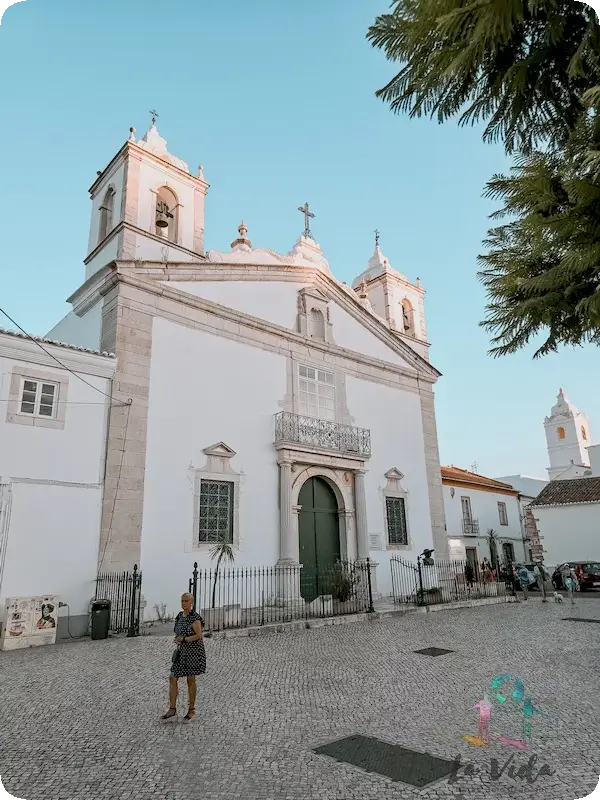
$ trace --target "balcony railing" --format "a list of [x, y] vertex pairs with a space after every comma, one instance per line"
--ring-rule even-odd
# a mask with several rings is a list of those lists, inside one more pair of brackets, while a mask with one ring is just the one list
[[479, 536], [479, 521], [470, 519], [462, 519], [463, 535], [465, 536]]
[[371, 453], [371, 442], [369, 430], [341, 424], [326, 420], [293, 414], [289, 412], [281, 412], [275, 416], [275, 443], [283, 443], [287, 442], [341, 453], [358, 455], [362, 457], [369, 457]]

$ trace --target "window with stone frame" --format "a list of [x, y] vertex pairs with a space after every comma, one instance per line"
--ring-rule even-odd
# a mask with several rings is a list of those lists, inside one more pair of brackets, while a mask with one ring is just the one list
[[497, 505], [498, 505], [499, 519], [500, 525], [504, 526], [508, 526], [508, 520], [506, 502], [498, 502]]
[[386, 510], [388, 543], [391, 545], [408, 545], [408, 535], [406, 513], [405, 499], [401, 497], [396, 497], [386, 496]]
[[110, 233], [113, 228], [113, 218], [115, 193], [112, 187], [109, 187], [105, 195], [101, 206], [100, 207], [100, 217], [98, 243], [102, 242], [106, 236]]
[[335, 421], [336, 417], [335, 394], [335, 381], [333, 373], [304, 365], [299, 365], [299, 411], [300, 415], [326, 420]]
[[234, 497], [234, 482], [228, 481], [200, 479], [199, 508], [198, 543], [202, 544], [233, 543]]
[[51, 419], [55, 419], [58, 399], [58, 388], [57, 384], [49, 382], [33, 380], [24, 378], [22, 382], [21, 391], [19, 399], [18, 413], [30, 416]]

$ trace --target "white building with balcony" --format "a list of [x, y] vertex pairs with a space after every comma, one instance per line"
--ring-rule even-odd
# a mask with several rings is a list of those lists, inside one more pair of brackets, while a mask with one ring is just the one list
[[204, 204], [209, 186], [201, 170], [194, 176], [183, 161], [171, 155], [154, 125], [141, 141], [131, 137], [91, 186], [92, 213], [85, 281], [70, 299], [73, 311], [53, 330], [51, 337], [116, 352], [115, 398], [133, 403], [111, 408], [106, 486], [100, 547], [106, 568], [121, 570], [141, 564], [148, 609], [164, 602], [173, 611], [187, 586], [194, 562], [211, 567], [210, 549], [216, 540], [233, 544], [236, 566], [280, 565], [307, 574], [340, 558], [373, 561], [373, 583], [382, 594], [390, 593], [390, 556], [399, 552], [413, 559], [426, 547], [434, 547], [439, 558], [447, 553], [433, 389], [440, 373], [429, 363], [422, 288], [393, 269], [376, 243], [374, 255], [351, 289], [336, 278], [308, 226], [312, 215], [305, 204], [304, 232], [286, 255], [252, 245], [243, 222], [228, 251], [204, 250]]
[[[40, 339], [33, 340], [19, 333], [3, 330], [0, 334], [0, 623], [4, 614], [5, 598], [52, 595], [68, 605], [70, 633], [77, 636], [87, 632], [89, 603], [95, 594], [99, 547], [105, 459], [111, 383], [115, 370], [115, 359], [104, 354]], [[58, 620], [58, 637], [68, 636], [66, 607]]]
[[[475, 568], [486, 558], [492, 564], [496, 563], [496, 557], [501, 561], [524, 562], [528, 556], [525, 549], [518, 490], [508, 484], [453, 466], [441, 467], [447, 533], [451, 558], [469, 560]], [[490, 536], [490, 531], [494, 531], [494, 536]]]

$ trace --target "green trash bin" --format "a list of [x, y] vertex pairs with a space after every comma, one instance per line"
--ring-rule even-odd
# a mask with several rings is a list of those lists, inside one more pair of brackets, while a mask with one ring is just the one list
[[102, 640], [108, 638], [110, 623], [111, 601], [104, 599], [97, 599], [92, 602], [91, 609], [91, 640]]

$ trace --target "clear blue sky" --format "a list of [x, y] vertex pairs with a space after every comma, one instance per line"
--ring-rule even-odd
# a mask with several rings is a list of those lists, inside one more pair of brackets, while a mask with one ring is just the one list
[[303, 228], [297, 207], [307, 199], [317, 215], [312, 227], [337, 277], [349, 283], [365, 267], [373, 248], [373, 228], [380, 229], [382, 248], [393, 266], [413, 280], [419, 275], [427, 292], [426, 311], [432, 361], [443, 374], [436, 387], [441, 461], [468, 468], [475, 460], [483, 474], [494, 475], [522, 472], [545, 476], [546, 458], [543, 421], [561, 384], [573, 402], [588, 413], [596, 442], [600, 434], [599, 350], [588, 346], [532, 362], [532, 351], [495, 361], [487, 357], [487, 335], [477, 324], [484, 314], [484, 293], [476, 278], [476, 261], [493, 207], [481, 197], [487, 178], [508, 166], [502, 150], [480, 142], [480, 131], [393, 115], [374, 95], [395, 70], [364, 39], [373, 18], [387, 9], [389, 0], [252, 0], [173, 0], [106, 0], [96, 3], [73, 0], [27, 0], [8, 8], [0, 26], [0, 73], [3, 77], [0, 216], [2, 239], [1, 305], [28, 331], [44, 335], [68, 310], [64, 301], [82, 281], [89, 226], [89, 186], [127, 138], [130, 125], [142, 136], [149, 124], [149, 108], [160, 111], [159, 128], [171, 151], [194, 167], [203, 163], [210, 189], [206, 209], [206, 248], [226, 249], [243, 217], [254, 245], [287, 252]]

